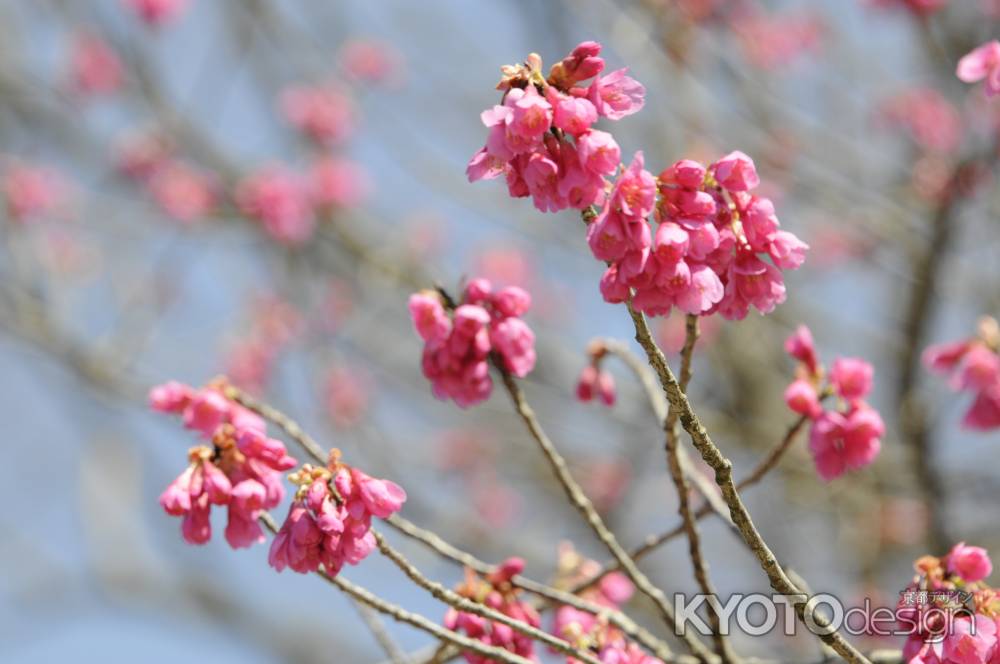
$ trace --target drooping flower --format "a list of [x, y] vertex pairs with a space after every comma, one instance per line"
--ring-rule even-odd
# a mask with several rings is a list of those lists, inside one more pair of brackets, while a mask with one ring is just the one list
[[495, 352], [503, 369], [518, 377], [523, 377], [532, 370], [536, 361], [534, 333], [520, 317], [531, 305], [530, 295], [519, 287], [508, 287], [495, 291], [486, 279], [472, 279], [465, 289], [462, 302], [451, 312], [446, 311], [439, 293], [425, 291], [411, 295], [409, 303], [410, 314], [417, 332], [425, 342], [422, 361], [423, 373], [431, 381], [434, 395], [442, 399], [452, 399], [462, 408], [487, 399], [493, 389], [487, 361], [491, 352]]
[[984, 89], [987, 96], [993, 96], [1000, 93], [1000, 41], [992, 40], [979, 46], [961, 58], [956, 67], [956, 76], [965, 83], [974, 83], [985, 80]]
[[263, 511], [276, 507], [285, 496], [280, 474], [298, 463], [289, 455], [281, 441], [267, 437], [265, 424], [260, 417], [224, 396], [218, 383], [197, 390], [174, 381], [153, 388], [150, 393], [150, 405], [155, 411], [181, 415], [185, 427], [198, 431], [212, 446], [202, 445], [191, 448], [188, 455], [189, 464], [161, 495], [160, 503], [167, 514], [182, 517], [182, 536], [191, 544], [203, 544], [211, 538], [210, 510], [213, 505], [226, 507], [228, 516], [225, 538], [232, 548], [243, 548], [265, 540], [257, 519]]

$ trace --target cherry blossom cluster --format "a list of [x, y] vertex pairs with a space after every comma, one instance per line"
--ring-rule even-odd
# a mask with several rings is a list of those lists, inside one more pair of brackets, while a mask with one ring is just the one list
[[914, 563], [916, 575], [901, 595], [897, 609], [897, 618], [909, 635], [903, 649], [903, 660], [909, 664], [992, 664], [1000, 660], [1000, 595], [984, 581], [992, 572], [992, 565], [986, 549], [957, 543], [945, 557], [923, 556]]
[[[885, 428], [879, 413], [863, 400], [871, 392], [874, 372], [870, 363], [858, 358], [841, 357], [834, 360], [828, 374], [819, 362], [810, 330], [803, 324], [786, 340], [785, 350], [799, 362], [795, 379], [787, 388], [784, 395], [785, 402], [791, 410], [812, 420], [809, 445], [818, 473], [823, 480], [828, 481], [872, 463], [879, 453]], [[821, 402], [828, 396], [837, 396], [838, 405], [836, 409], [825, 409]]]
[[[586, 88], [573, 86], [602, 72], [599, 44], [585, 41], [543, 78], [540, 58], [533, 54], [521, 65], [504, 67], [500, 88], [504, 90], [503, 103], [483, 113], [483, 122], [490, 129], [486, 145], [472, 159], [467, 170], [470, 181], [506, 175], [511, 196], [532, 196], [537, 209], [554, 212], [570, 206], [581, 210], [588, 223], [587, 241], [594, 256], [610, 265], [601, 280], [601, 292], [607, 302], [622, 302], [633, 296], [634, 307], [650, 315], [665, 315], [674, 307], [691, 314], [719, 313], [731, 321], [745, 318], [751, 306], [767, 314], [786, 298], [782, 270], [799, 268], [809, 247], [790, 232], [781, 230], [770, 199], [751, 193], [760, 183], [753, 160], [741, 152], [732, 152], [707, 167], [690, 159], [679, 161], [656, 177], [645, 169], [643, 153], [638, 151], [629, 165], [621, 169], [619, 148], [611, 135], [591, 127], [599, 115], [616, 120], [641, 109], [645, 90], [621, 70], [595, 80]], [[650, 224], [651, 214], [657, 223], [654, 231]]]
[[377, 547], [371, 528], [371, 517], [386, 518], [399, 511], [406, 499], [406, 492], [394, 482], [374, 478], [341, 462], [338, 450], [333, 450], [327, 468], [306, 465], [288, 477], [298, 488], [286, 519], [272, 542], [268, 563], [280, 572], [287, 567], [298, 573], [315, 572], [321, 565], [329, 575], [337, 575], [344, 564], [357, 565]]
[[[456, 588], [456, 593], [468, 599], [482, 604], [513, 619], [524, 622], [536, 628], [540, 627], [540, 616], [531, 604], [519, 599], [519, 591], [511, 583], [512, 578], [524, 570], [524, 560], [520, 558], [509, 558], [498, 566], [496, 570], [482, 578], [467, 568], [465, 581]], [[514, 630], [507, 625], [490, 620], [477, 615], [450, 608], [445, 615], [443, 623], [447, 629], [464, 633], [469, 637], [485, 644], [503, 649], [535, 662], [534, 642], [531, 638]], [[463, 657], [471, 664], [487, 664], [494, 661], [478, 653], [464, 652]]]
[[577, 382], [576, 391], [577, 399], [583, 402], [591, 402], [596, 396], [605, 406], [612, 406], [616, 400], [616, 387], [613, 375], [601, 366], [604, 359], [607, 355], [607, 347], [599, 340], [595, 340], [587, 347], [587, 354], [590, 362], [583, 368]]
[[450, 399], [463, 408], [486, 400], [493, 390], [488, 361], [493, 352], [505, 370], [518, 377], [524, 377], [533, 369], [536, 359], [534, 333], [520, 317], [531, 307], [531, 296], [519, 287], [509, 286], [494, 291], [489, 280], [478, 278], [469, 282], [464, 291], [462, 301], [455, 306], [446, 308], [442, 295], [434, 291], [424, 291], [413, 294], [409, 300], [409, 310], [415, 329], [425, 343], [422, 359], [423, 374], [431, 381], [434, 395], [441, 400]]
[[552, 212], [571, 207], [581, 210], [604, 201], [606, 180], [619, 166], [620, 150], [611, 134], [591, 128], [600, 116], [616, 121], [640, 110], [644, 104], [645, 88], [626, 74], [628, 69], [620, 69], [603, 76], [604, 60], [600, 57], [601, 45], [594, 42], [583, 42], [568, 56], [551, 68], [547, 77], [542, 74], [542, 60], [537, 54], [531, 54], [523, 64], [503, 67], [503, 76], [497, 88], [504, 91], [502, 103], [482, 113], [481, 118], [489, 133], [485, 146], [476, 153], [469, 163], [467, 173], [470, 181], [505, 176], [512, 197], [531, 197], [538, 210]]
[[988, 430], [1000, 427], [1000, 343], [1000, 326], [992, 317], [984, 317], [979, 324], [977, 337], [930, 346], [923, 352], [923, 362], [931, 371], [950, 376], [950, 386], [956, 390], [967, 390], [975, 395], [972, 404], [962, 420], [962, 427], [974, 430]]
[[[643, 168], [641, 152], [620, 176], [606, 204], [588, 230], [588, 240], [595, 257], [612, 263], [601, 280], [601, 291], [608, 302], [623, 302], [634, 289], [633, 306], [651, 315], [667, 315], [674, 306], [689, 314], [720, 314], [728, 320], [743, 320], [752, 305], [762, 313], [770, 313], [786, 296], [782, 270], [798, 268], [803, 263], [808, 246], [791, 233], [780, 229], [771, 199], [749, 193], [760, 184], [753, 160], [736, 150], [706, 167], [692, 160], [680, 160], [655, 178]], [[654, 234], [647, 222], [647, 215], [654, 210], [658, 224]]]
[[[584, 651], [597, 653], [602, 662], [627, 664], [654, 664], [657, 660], [644, 654], [637, 645], [628, 641], [620, 630], [608, 621], [605, 614], [595, 614], [562, 604], [556, 611], [553, 622], [552, 633]], [[580, 592], [580, 597], [600, 606], [617, 612], [631, 598], [635, 591], [634, 584], [621, 572], [612, 572], [602, 577], [599, 582]], [[570, 588], [582, 581], [592, 578], [602, 568], [598, 562], [581, 556], [570, 543], [562, 543], [559, 551], [555, 587], [562, 589]], [[567, 664], [574, 664], [577, 660], [568, 657]]]
[[228, 516], [225, 537], [232, 548], [248, 547], [265, 539], [257, 520], [262, 511], [276, 507], [285, 496], [281, 473], [297, 466], [297, 461], [289, 455], [281, 441], [267, 437], [265, 422], [259, 416], [224, 396], [221, 382], [198, 389], [176, 382], [169, 382], [151, 389], [149, 400], [153, 411], [181, 415], [184, 426], [199, 433], [207, 443], [190, 448], [189, 465], [162, 493], [159, 502], [168, 515], [182, 517], [182, 536], [191, 544], [203, 544], [211, 538], [210, 512], [213, 505], [227, 508]]

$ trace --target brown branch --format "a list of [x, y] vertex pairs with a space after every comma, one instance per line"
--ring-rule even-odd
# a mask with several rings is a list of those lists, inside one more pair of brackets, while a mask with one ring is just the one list
[[[643, 314], [635, 310], [629, 300], [627, 307], [635, 327], [636, 339], [646, 352], [650, 363], [658, 375], [666, 397], [672, 407], [678, 411], [681, 424], [705, 462], [714, 470], [716, 481], [730, 510], [731, 515], [744, 540], [756, 557], [775, 591], [793, 597], [792, 602], [801, 621], [806, 622], [806, 598], [789, 578], [753, 523], [749, 513], [739, 494], [732, 477], [732, 463], [722, 453], [712, 440], [694, 412], [687, 398], [670, 368], [663, 353], [653, 339]], [[856, 649], [837, 632], [833, 631], [828, 634], [820, 634], [819, 638], [835, 649], [840, 656], [853, 663], [870, 664], [863, 654]], [[826, 622], [823, 617], [813, 613], [811, 619], [822, 626]]]
[[[708, 565], [702, 553], [700, 532], [690, 506], [690, 487], [681, 464], [679, 452], [680, 430], [678, 408], [671, 404], [664, 424], [665, 434], [665, 447], [668, 469], [678, 495], [678, 509], [689, 544], [689, 553], [695, 578], [701, 591], [708, 599], [708, 617], [716, 652], [726, 664], [735, 660], [735, 656], [723, 633], [717, 594], [709, 576]], [[692, 355], [699, 335], [698, 316], [689, 314], [686, 319], [686, 336], [681, 355], [680, 390], [686, 393], [692, 374]]]
[[656, 587], [638, 567], [605, 524], [596, 509], [571, 474], [566, 462], [542, 428], [520, 387], [509, 372], [504, 369], [501, 363], [495, 362], [507, 391], [518, 413], [547, 459], [569, 500], [582, 516], [598, 538], [607, 548], [636, 587], [653, 601], [665, 622], [682, 638], [690, 649], [699, 659], [708, 662], [716, 659], [709, 649], [689, 631], [685, 630], [677, 622], [674, 612], [662, 590]]

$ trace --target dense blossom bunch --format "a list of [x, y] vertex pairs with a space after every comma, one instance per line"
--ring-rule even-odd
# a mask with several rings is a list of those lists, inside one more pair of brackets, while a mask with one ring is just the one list
[[258, 415], [223, 396], [221, 382], [198, 389], [176, 382], [169, 382], [151, 389], [149, 397], [151, 407], [156, 411], [180, 415], [185, 427], [197, 431], [208, 443], [191, 448], [188, 455], [189, 465], [167, 488], [160, 497], [160, 504], [168, 514], [182, 517], [182, 536], [191, 544], [203, 544], [211, 538], [210, 510], [213, 505], [226, 507], [229, 515], [224, 537], [233, 548], [247, 547], [265, 539], [257, 520], [262, 511], [276, 507], [284, 497], [281, 473], [294, 467], [297, 463], [287, 452], [281, 441], [267, 437], [265, 423]]
[[496, 354], [505, 370], [518, 377], [524, 377], [533, 369], [536, 359], [534, 333], [520, 317], [531, 307], [531, 296], [522, 288], [511, 286], [494, 291], [489, 281], [480, 278], [470, 281], [464, 292], [462, 301], [452, 310], [447, 310], [441, 295], [433, 291], [424, 291], [410, 295], [409, 310], [415, 329], [425, 343], [422, 360], [423, 373], [432, 383], [433, 393], [440, 399], [453, 399], [461, 408], [476, 404], [488, 398], [492, 390], [488, 361], [491, 352]]
[[977, 337], [928, 347], [923, 354], [923, 361], [928, 368], [942, 374], [951, 374], [950, 386], [956, 390], [967, 390], [975, 394], [974, 401], [962, 420], [962, 427], [974, 430], [987, 430], [1000, 427], [1000, 339], [1000, 327], [995, 319], [985, 316], [980, 322]]
[[[588, 240], [595, 257], [612, 263], [601, 280], [601, 291], [608, 302], [622, 302], [634, 290], [633, 306], [651, 315], [666, 315], [675, 307], [689, 314], [719, 313], [726, 319], [741, 320], [752, 306], [767, 314], [786, 298], [782, 270], [801, 267], [808, 246], [791, 233], [780, 229], [771, 200], [749, 193], [760, 183], [753, 160], [736, 150], [707, 167], [693, 160], [681, 160], [654, 178], [643, 166], [641, 152], [619, 178], [607, 202], [588, 230]], [[651, 232], [646, 216], [654, 210], [658, 226]]]
[[[524, 622], [536, 628], [540, 626], [540, 617], [536, 610], [528, 603], [520, 600], [518, 590], [511, 584], [511, 579], [523, 571], [524, 561], [519, 558], [510, 558], [500, 565], [483, 579], [467, 568], [465, 581], [456, 589], [456, 593], [468, 599], [484, 605], [513, 619]], [[513, 630], [510, 626], [469, 613], [450, 608], [443, 621], [446, 628], [464, 633], [469, 637], [491, 646], [498, 647], [536, 662], [534, 652], [534, 641], [529, 637]], [[478, 653], [464, 652], [464, 658], [471, 664], [487, 664], [494, 661]]]
[[[861, 468], [871, 463], [879, 453], [885, 428], [879, 413], [862, 400], [872, 389], [873, 367], [867, 362], [858, 358], [835, 358], [828, 374], [818, 360], [811, 333], [807, 327], [801, 325], [785, 343], [785, 350], [799, 362], [796, 379], [786, 389], [784, 396], [786, 403], [790, 409], [812, 420], [809, 445], [819, 475], [827, 482], [849, 471]], [[821, 403], [824, 397], [832, 395], [838, 397], [838, 409], [825, 409]]]
[[985, 80], [984, 89], [987, 96], [992, 96], [1000, 94], [1000, 41], [992, 40], [973, 50], [960, 59], [956, 69], [956, 76], [965, 83], [974, 83]]
[[83, 95], [106, 95], [114, 93], [121, 87], [124, 76], [124, 68], [116, 52], [104, 39], [88, 31], [79, 31], [72, 41], [68, 67], [69, 80], [73, 90]]
[[386, 518], [399, 511], [406, 499], [406, 492], [394, 482], [374, 478], [341, 462], [338, 449], [331, 453], [329, 467], [321, 468], [305, 465], [298, 471], [290, 475], [290, 480], [299, 487], [286, 519], [272, 543], [269, 556], [269, 564], [280, 572], [286, 567], [300, 573], [314, 572], [321, 566], [331, 575], [336, 575], [345, 564], [356, 565], [376, 548], [376, 540], [370, 530], [372, 517]]
[[596, 340], [588, 346], [587, 353], [590, 360], [580, 373], [576, 388], [576, 397], [583, 402], [589, 402], [596, 397], [607, 406], [612, 406], [616, 400], [616, 388], [613, 374], [601, 368], [602, 363], [607, 354], [607, 349], [600, 340]]
[[[607, 615], [597, 615], [565, 604], [556, 610], [552, 630], [554, 635], [566, 640], [583, 651], [596, 652], [601, 661], [610, 664], [652, 664], [659, 661], [644, 654], [636, 644], [628, 642], [623, 633], [607, 620]], [[627, 577], [619, 572], [612, 572], [602, 577], [600, 581], [579, 593], [582, 598], [607, 609], [619, 611], [635, 592], [634, 586]], [[556, 588], [568, 589], [598, 573], [602, 567], [598, 562], [584, 558], [567, 542], [560, 546], [555, 583]], [[578, 660], [569, 657], [566, 664], [575, 664]]]
[[914, 567], [917, 574], [901, 595], [897, 611], [900, 624], [909, 635], [903, 650], [903, 660], [909, 664], [994, 664], [1000, 660], [1000, 595], [984, 581], [992, 572], [992, 564], [985, 549], [963, 543], [957, 543], [945, 557], [924, 556], [915, 562]]
[[600, 77], [604, 67], [600, 44], [584, 41], [571, 54], [551, 68], [547, 78], [541, 73], [542, 61], [536, 54], [531, 54], [523, 65], [505, 66], [499, 88], [504, 90], [503, 103], [481, 113], [482, 122], [490, 129], [486, 145], [474, 155], [468, 166], [467, 173], [470, 181], [505, 176], [511, 197], [531, 197], [540, 211], [556, 211], [570, 207], [582, 209], [604, 201], [606, 180], [619, 166], [620, 150], [611, 134], [591, 128], [600, 116], [615, 121], [640, 110], [644, 104], [645, 88], [621, 69]]
[[[598, 43], [585, 42], [542, 77], [540, 59], [533, 53], [523, 65], [506, 67], [499, 87], [505, 91], [503, 103], [483, 113], [483, 121], [490, 130], [486, 145], [472, 159], [467, 170], [470, 181], [505, 175], [511, 196], [532, 196], [537, 209], [550, 212], [572, 207], [583, 210], [589, 226], [586, 238], [595, 257], [610, 264], [601, 281], [601, 292], [608, 302], [624, 302], [634, 289], [634, 306], [649, 315], [667, 314], [674, 306], [690, 314], [719, 313], [729, 319], [744, 319], [752, 306], [767, 314], [786, 298], [782, 270], [799, 268], [809, 247], [790, 232], [781, 230], [771, 200], [749, 193], [760, 184], [753, 161], [742, 152], [733, 152], [707, 167], [691, 160], [681, 160], [656, 177], [644, 168], [643, 152], [637, 152], [628, 167], [621, 168], [619, 147], [610, 134], [590, 128], [599, 115], [615, 120], [642, 109], [644, 89], [621, 70], [594, 79], [586, 89], [577, 85], [598, 75], [604, 68]], [[657, 226], [654, 232], [648, 220], [654, 213]]]

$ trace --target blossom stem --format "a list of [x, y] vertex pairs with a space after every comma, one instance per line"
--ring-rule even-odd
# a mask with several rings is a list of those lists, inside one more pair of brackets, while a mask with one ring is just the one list
[[454, 592], [441, 584], [427, 578], [397, 550], [387, 543], [382, 535], [373, 529], [372, 532], [380, 552], [388, 558], [411, 580], [439, 600], [460, 611], [474, 614], [492, 621], [506, 625], [518, 632], [543, 643], [552, 648], [589, 664], [602, 664], [599, 660], [573, 646], [569, 643], [527, 623], [510, 617], [483, 604], [473, 601]]
[[[679, 452], [680, 431], [678, 407], [671, 403], [664, 425], [665, 433], [665, 447], [668, 469], [678, 495], [678, 509], [689, 544], [689, 553], [695, 578], [702, 593], [708, 597], [708, 617], [716, 652], [726, 664], [738, 659], [722, 632], [717, 592], [710, 579], [708, 565], [702, 553], [700, 532], [690, 504], [690, 486], [681, 464]], [[685, 394], [693, 373], [692, 360], [693, 352], [700, 333], [698, 315], [688, 315], [686, 319], [686, 338], [681, 352], [680, 389]]]
[[542, 428], [533, 410], [527, 401], [522, 390], [511, 374], [503, 368], [501, 363], [495, 362], [506, 389], [511, 398], [517, 412], [540, 447], [570, 501], [579, 512], [598, 538], [606, 547], [619, 564], [622, 570], [642, 593], [648, 596], [654, 603], [665, 622], [677, 633], [682, 632], [681, 637], [694, 655], [704, 662], [713, 662], [718, 658], [689, 630], [684, 630], [677, 623], [676, 616], [663, 591], [656, 587], [638, 567], [605, 524], [590, 500], [570, 472], [566, 462]]
[[[653, 339], [644, 315], [636, 310], [628, 300], [627, 307], [635, 327], [636, 339], [646, 352], [650, 364], [658, 375], [666, 397], [672, 408], [677, 410], [682, 427], [691, 437], [693, 443], [705, 462], [714, 470], [716, 481], [729, 508], [733, 520], [748, 546], [757, 558], [773, 589], [780, 593], [791, 597], [797, 614], [803, 622], [810, 620], [823, 627], [828, 627], [826, 619], [814, 612], [807, 616], [806, 597], [798, 587], [791, 581], [755, 526], [747, 509], [740, 496], [732, 476], [732, 462], [726, 458], [712, 440], [695, 413], [668, 364], [664, 355]], [[858, 664], [870, 664], [866, 657], [856, 649], [836, 630], [817, 635], [842, 657], [850, 662]]]
[[[411, 625], [441, 640], [505, 664], [532, 664], [529, 660], [504, 649], [495, 647], [467, 637], [457, 632], [445, 628], [423, 616], [410, 612], [399, 606], [377, 596], [368, 590], [341, 577], [331, 575], [321, 568], [316, 574], [341, 590], [358, 602], [392, 618], [397, 621]], [[263, 512], [258, 518], [273, 535], [278, 532], [278, 526], [269, 513]]]

